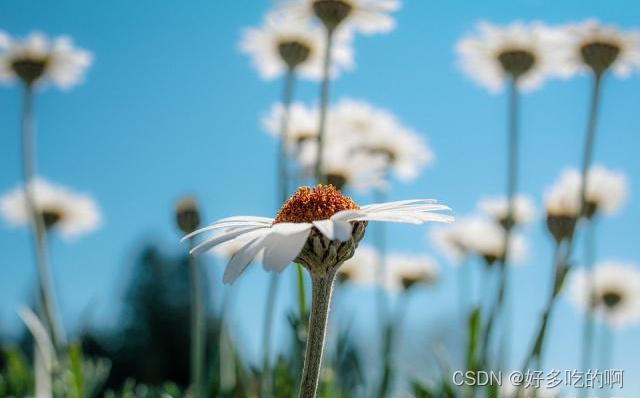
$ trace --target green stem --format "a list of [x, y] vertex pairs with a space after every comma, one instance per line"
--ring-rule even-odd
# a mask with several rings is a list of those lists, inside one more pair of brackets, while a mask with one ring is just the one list
[[517, 78], [513, 77], [510, 81], [509, 90], [508, 144], [507, 159], [507, 199], [508, 207], [507, 222], [505, 226], [504, 243], [504, 250], [503, 255], [498, 264], [500, 272], [500, 278], [498, 292], [495, 302], [491, 310], [485, 331], [483, 335], [483, 352], [481, 363], [486, 367], [488, 357], [490, 350], [491, 338], [494, 326], [498, 316], [501, 312], [505, 299], [509, 277], [508, 264], [509, 249], [511, 237], [511, 232], [514, 222], [514, 199], [517, 191], [519, 162], [518, 158], [519, 144], [519, 127], [518, 123], [519, 109], [519, 99], [517, 83]]
[[388, 322], [384, 329], [383, 348], [383, 371], [377, 397], [383, 398], [387, 397], [388, 391], [393, 384], [394, 372], [393, 356], [396, 337], [401, 330], [402, 325], [407, 309], [410, 291], [404, 291], [400, 297], [400, 301], [397, 306], [393, 319]]
[[326, 132], [327, 116], [329, 97], [330, 77], [331, 54], [333, 42], [333, 29], [327, 29], [326, 41], [323, 70], [323, 80], [321, 85], [320, 102], [320, 116], [317, 143], [317, 154], [315, 168], [315, 179], [318, 184], [324, 183], [324, 177], [322, 168], [324, 144], [324, 139]]
[[55, 295], [53, 290], [47, 255], [47, 234], [42, 216], [38, 213], [35, 202], [32, 183], [35, 176], [35, 142], [33, 128], [33, 87], [29, 84], [24, 84], [23, 107], [21, 125], [22, 167], [25, 200], [28, 212], [30, 216], [33, 241], [37, 270], [40, 308], [39, 312], [50, 334], [57, 351], [61, 353], [66, 341], [62, 327], [56, 315], [55, 304]]
[[298, 293], [298, 303], [299, 311], [301, 319], [305, 317], [307, 312], [306, 305], [306, 295], [305, 290], [306, 292], [303, 270], [301, 264], [296, 264], [296, 268]]
[[332, 290], [336, 274], [335, 268], [324, 275], [312, 275], [312, 302], [309, 323], [308, 334], [302, 378], [298, 398], [315, 398], [318, 386], [328, 318], [329, 313]]
[[[295, 83], [295, 69], [289, 68], [286, 73], [282, 96], [282, 100], [283, 110], [280, 122], [280, 136], [278, 148], [278, 171], [277, 176], [279, 189], [276, 202], [278, 207], [287, 200], [289, 192], [287, 161], [288, 128], [291, 104], [293, 96]], [[261, 389], [262, 395], [264, 398], [271, 396], [271, 372], [270, 368], [271, 348], [273, 328], [273, 319], [275, 315], [275, 307], [280, 275], [278, 274], [273, 274], [270, 279], [268, 289], [266, 304], [265, 319], [265, 323], [263, 331], [263, 374], [261, 380]], [[304, 291], [298, 289], [298, 293], [304, 295]]]
[[[593, 355], [594, 335], [595, 324], [593, 310], [596, 304], [593, 292], [594, 288], [592, 278], [587, 277], [587, 292], [589, 299], [589, 306], [585, 314], [583, 329], [582, 354], [582, 368], [585, 372], [591, 367]], [[591, 219], [585, 227], [585, 242], [584, 253], [585, 271], [589, 274], [593, 269], [596, 256], [596, 243], [595, 219]]]
[[[204, 365], [205, 341], [204, 312], [202, 278], [200, 266], [196, 256], [188, 256], [188, 264], [190, 271], [191, 295], [191, 381], [194, 398], [204, 398]], [[190, 250], [195, 246], [195, 241], [193, 237], [189, 239]]]
[[531, 364], [535, 360], [540, 361], [544, 350], [545, 337], [547, 336], [549, 319], [555, 306], [560, 290], [559, 285], [563, 276], [557, 272], [563, 268], [559, 262], [562, 261], [561, 248], [561, 243], [555, 245], [554, 256], [554, 272], [552, 277], [552, 281], [550, 294], [542, 316], [542, 320], [536, 335], [535, 341], [522, 367], [522, 372], [526, 372]]

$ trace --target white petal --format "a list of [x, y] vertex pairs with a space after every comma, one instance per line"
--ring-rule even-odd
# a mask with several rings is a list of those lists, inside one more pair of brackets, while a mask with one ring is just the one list
[[242, 229], [237, 229], [232, 231], [226, 232], [220, 235], [215, 236], [201, 243], [190, 250], [190, 254], [199, 254], [212, 248], [213, 247], [221, 244], [236, 238], [254, 231], [261, 230], [268, 232], [269, 228], [261, 226], [259, 227], [249, 227]]
[[419, 203], [432, 204], [437, 201], [430, 199], [412, 199], [410, 200], [406, 200], [382, 203], [366, 205], [361, 207], [361, 210], [378, 210], [385, 209], [394, 208], [407, 205]]
[[328, 219], [326, 220], [314, 221], [313, 224], [324, 236], [331, 240], [335, 240], [346, 241], [351, 238], [352, 230], [352, 224], [346, 221]]
[[276, 223], [271, 227], [274, 233], [284, 236], [295, 235], [303, 231], [309, 231], [312, 226], [310, 223]]
[[262, 260], [264, 268], [269, 271], [280, 272], [298, 256], [308, 238], [312, 226], [308, 224], [308, 229], [298, 228], [296, 233], [281, 234], [275, 231], [277, 223], [273, 233], [269, 234], [265, 241], [265, 248]]
[[234, 282], [237, 278], [264, 247], [264, 241], [269, 236], [268, 232], [261, 236], [255, 238], [237, 252], [231, 259], [225, 270], [223, 277], [223, 283], [230, 284]]
[[268, 226], [273, 223], [273, 219], [260, 217], [249, 217], [244, 216], [240, 217], [231, 217], [219, 220], [206, 227], [201, 228], [188, 234], [180, 240], [184, 241], [191, 237], [204, 232], [217, 229], [230, 229], [255, 226]]

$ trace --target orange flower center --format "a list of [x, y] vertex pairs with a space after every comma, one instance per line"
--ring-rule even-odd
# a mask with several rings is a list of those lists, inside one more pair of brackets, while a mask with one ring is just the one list
[[300, 187], [293, 196], [287, 200], [279, 211], [274, 221], [274, 224], [283, 222], [294, 223], [309, 223], [313, 221], [328, 219], [337, 212], [345, 210], [355, 210], [360, 208], [349, 197], [345, 196], [337, 189], [332, 185], [318, 185], [315, 187]]

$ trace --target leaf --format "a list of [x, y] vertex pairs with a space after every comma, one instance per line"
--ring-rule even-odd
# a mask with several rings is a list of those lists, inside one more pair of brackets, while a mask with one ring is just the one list
[[468, 325], [468, 342], [467, 347], [466, 370], [475, 370], [478, 366], [477, 362], [478, 344], [480, 332], [480, 306], [477, 306], [471, 313], [469, 318]]

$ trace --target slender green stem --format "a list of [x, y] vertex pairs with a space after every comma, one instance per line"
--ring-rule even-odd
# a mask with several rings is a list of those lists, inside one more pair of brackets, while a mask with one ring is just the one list
[[[586, 138], [582, 164], [582, 182], [580, 192], [581, 216], [585, 216], [587, 201], [588, 173], [591, 166], [596, 137], [598, 114], [601, 93], [602, 79], [603, 75], [597, 72], [594, 77], [592, 93], [589, 116], [587, 127]], [[583, 330], [582, 361], [582, 370], [586, 372], [589, 368], [592, 360], [593, 334], [593, 322], [591, 310], [593, 302], [586, 312]], [[595, 234], [594, 227], [591, 222], [586, 226], [585, 257], [585, 265], [588, 270], [592, 270], [595, 259]], [[587, 290], [588, 297], [592, 297], [592, 283], [587, 283]]]
[[525, 373], [533, 361], [536, 360], [540, 361], [544, 350], [545, 337], [548, 331], [548, 327], [549, 319], [555, 306], [560, 289], [558, 288], [559, 280], [562, 276], [558, 274], [557, 270], [563, 268], [559, 262], [563, 260], [562, 251], [562, 244], [560, 243], [555, 246], [553, 263], [554, 269], [551, 281], [551, 289], [548, 300], [543, 311], [542, 319], [538, 331], [537, 330], [535, 341], [521, 369]]
[[304, 277], [302, 266], [300, 264], [296, 264], [296, 268], [298, 293], [298, 303], [299, 311], [301, 319], [305, 317], [307, 312], [306, 305], [306, 293]]
[[315, 398], [320, 374], [322, 358], [325, 340], [327, 322], [329, 317], [329, 313], [332, 290], [336, 274], [336, 270], [332, 270], [324, 275], [312, 275], [312, 301], [304, 363], [302, 379], [298, 398]]
[[517, 83], [517, 78], [513, 77], [510, 81], [509, 90], [508, 142], [507, 159], [507, 199], [508, 207], [507, 222], [505, 226], [504, 242], [503, 245], [504, 250], [503, 255], [498, 264], [500, 272], [500, 278], [497, 296], [494, 304], [490, 310], [489, 318], [483, 336], [483, 347], [482, 364], [486, 366], [490, 348], [492, 332], [497, 318], [502, 311], [507, 289], [509, 272], [508, 267], [508, 262], [511, 233], [514, 221], [514, 209], [515, 203], [514, 199], [517, 191], [519, 160], [519, 127], [518, 123], [519, 109], [519, 99]]
[[611, 358], [613, 357], [614, 345], [614, 340], [612, 332], [608, 324], [604, 323], [601, 327], [600, 332], [600, 359], [597, 368], [602, 369], [611, 369], [612, 365]]
[[401, 330], [403, 321], [407, 312], [408, 302], [410, 295], [410, 291], [404, 291], [401, 295], [397, 304], [395, 313], [392, 320], [391, 318], [384, 329], [383, 350], [383, 371], [378, 392], [378, 397], [383, 398], [387, 397], [388, 391], [393, 386], [394, 372], [393, 356], [396, 339]]
[[320, 184], [324, 182], [324, 174], [322, 169], [324, 144], [324, 138], [326, 131], [328, 105], [329, 99], [330, 77], [331, 55], [333, 40], [333, 29], [327, 29], [326, 41], [323, 70], [323, 80], [321, 85], [320, 102], [320, 116], [317, 143], [317, 154], [315, 168], [315, 181]]
[[62, 327], [57, 317], [55, 307], [55, 296], [51, 279], [47, 254], [47, 233], [42, 216], [38, 213], [35, 202], [32, 182], [35, 176], [35, 141], [33, 127], [33, 101], [34, 97], [33, 88], [30, 84], [25, 84], [24, 89], [21, 128], [22, 162], [22, 168], [25, 200], [28, 212], [30, 214], [35, 257], [37, 266], [39, 298], [40, 307], [39, 312], [51, 336], [57, 351], [60, 352], [66, 343]]
[[[278, 207], [287, 200], [289, 193], [289, 180], [287, 152], [290, 109], [294, 91], [295, 83], [295, 70], [292, 68], [288, 68], [285, 78], [282, 96], [282, 102], [283, 110], [280, 122], [280, 136], [278, 148], [278, 160], [277, 158], [278, 170], [277, 177], [279, 189], [276, 201]], [[271, 372], [270, 367], [271, 347], [273, 328], [273, 319], [275, 315], [275, 307], [280, 275], [278, 274], [272, 274], [269, 283], [266, 303], [265, 322], [263, 332], [263, 374], [261, 380], [261, 388], [262, 396], [266, 398], [272, 396], [271, 385]], [[298, 289], [298, 294], [304, 296], [304, 290]]]
[[[589, 306], [587, 311], [585, 311], [585, 316], [583, 327], [582, 356], [582, 368], [585, 372], [589, 369], [592, 363], [593, 353], [595, 325], [593, 311], [596, 304], [593, 292], [593, 285], [592, 278], [587, 278], [587, 292], [589, 300]], [[596, 256], [596, 241], [595, 218], [591, 218], [585, 227], [584, 263], [586, 272], [592, 272]]]
[[[188, 256], [188, 263], [190, 271], [191, 295], [191, 380], [193, 395], [196, 398], [205, 398], [204, 378], [205, 331], [204, 318], [205, 320], [202, 280], [202, 274], [198, 260], [196, 256]], [[195, 241], [193, 237], [189, 239], [190, 250], [195, 246]]]

